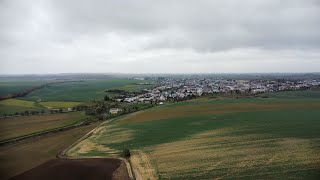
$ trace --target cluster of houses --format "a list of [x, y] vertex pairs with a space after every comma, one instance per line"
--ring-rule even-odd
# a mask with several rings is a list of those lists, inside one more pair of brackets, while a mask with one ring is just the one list
[[132, 103], [143, 102], [148, 103], [152, 102], [156, 102], [161, 103], [169, 98], [177, 99], [181, 99], [190, 96], [200, 96], [204, 94], [219, 93], [247, 93], [254, 94], [268, 92], [272, 92], [288, 90], [292, 90], [307, 89], [316, 86], [320, 85], [320, 80], [303, 80], [299, 81], [295, 80], [263, 80], [259, 79], [253, 80], [229, 80], [213, 78], [166, 78], [159, 82], [158, 81], [158, 86], [152, 89], [145, 89], [145, 93], [133, 96], [124, 97], [117, 99], [115, 101]]

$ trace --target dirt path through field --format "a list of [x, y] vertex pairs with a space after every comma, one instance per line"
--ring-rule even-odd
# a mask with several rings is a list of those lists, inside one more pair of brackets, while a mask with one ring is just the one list
[[142, 151], [133, 151], [131, 155], [130, 160], [133, 170], [135, 177], [138, 180], [144, 180], [146, 179], [153, 180], [157, 179], [156, 171], [153, 166], [148, 155]]
[[[102, 123], [98, 126], [82, 137], [74, 143], [60, 153], [60, 154], [56, 156], [61, 159], [85, 159], [89, 158], [106, 159], [116, 159], [121, 161], [124, 163], [127, 170], [128, 178], [131, 180], [135, 179], [132, 172], [132, 168], [131, 165], [127, 159], [119, 157], [110, 157], [102, 156], [86, 157], [68, 156], [68, 151], [79, 143], [86, 140], [88, 138], [94, 134], [102, 129], [101, 127], [112, 122], [113, 121], [117, 119], [118, 118], [116, 118], [108, 121], [106, 121]], [[120, 178], [115, 175], [116, 178], [114, 179]], [[123, 166], [118, 167], [120, 168], [123, 167]], [[117, 170], [120, 171], [122, 170]]]

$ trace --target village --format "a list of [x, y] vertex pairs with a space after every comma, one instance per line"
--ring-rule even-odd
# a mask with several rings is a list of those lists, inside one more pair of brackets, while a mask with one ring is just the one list
[[286, 91], [297, 90], [303, 90], [312, 88], [320, 85], [320, 80], [262, 80], [258, 79], [254, 80], [227, 80], [216, 78], [162, 78], [159, 82], [158, 80], [156, 87], [152, 89], [144, 89], [144, 93], [136, 95], [131, 95], [123, 96], [114, 100], [121, 102], [133, 103], [144, 102], [144, 103], [157, 102], [161, 104], [168, 99], [183, 99], [188, 97], [192, 97], [205, 95], [212, 94], [221, 94], [234, 93], [239, 95], [244, 94], [251, 94], [251, 95], [268, 92]]

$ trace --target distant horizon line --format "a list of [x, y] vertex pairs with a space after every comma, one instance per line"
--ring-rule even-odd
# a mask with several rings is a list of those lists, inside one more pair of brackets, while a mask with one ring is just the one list
[[30, 76], [35, 75], [33, 76], [50, 75], [210, 75], [229, 74], [320, 74], [320, 71], [316, 72], [225, 72], [213, 73], [215, 72], [209, 73], [207, 72], [203, 73], [199, 72], [199, 73], [155, 73], [133, 73], [113, 72], [109, 72], [101, 73], [103, 72], [96, 73], [90, 72], [66, 73], [23, 73], [19, 74], [13, 73], [0, 74], [0, 76], [23, 76], [25, 75]]

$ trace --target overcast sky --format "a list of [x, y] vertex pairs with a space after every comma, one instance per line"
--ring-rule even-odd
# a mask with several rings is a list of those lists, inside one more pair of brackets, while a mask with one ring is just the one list
[[157, 0], [64, 0], [0, 0], [0, 74], [82, 73], [108, 73], [112, 72], [129, 73], [230, 73], [263, 72], [320, 72], [320, 0]]

